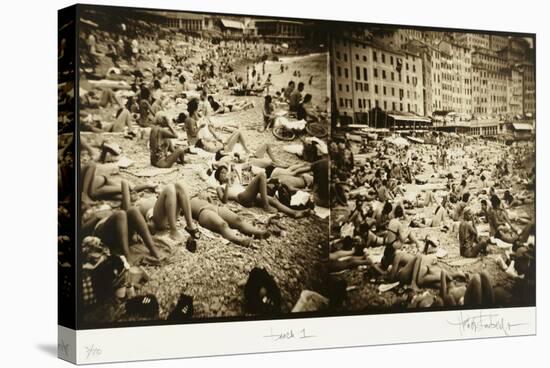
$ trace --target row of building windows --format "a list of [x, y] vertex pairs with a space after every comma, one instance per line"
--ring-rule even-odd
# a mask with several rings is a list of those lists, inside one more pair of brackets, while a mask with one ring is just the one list
[[[397, 66], [402, 63], [400, 58], [395, 57], [389, 54], [389, 58], [386, 58], [386, 54], [380, 52], [381, 58], [381, 64], [385, 64], [387, 60], [389, 60], [389, 64], [393, 66]], [[336, 60], [342, 60], [347, 63], [348, 60], [348, 54], [346, 53], [341, 54], [340, 51], [336, 51]], [[410, 69], [414, 73], [416, 73], [417, 69], [415, 64], [410, 65], [408, 62], [405, 62], [405, 70], [409, 71]], [[373, 50], [372, 53], [372, 58], [374, 62], [378, 62], [378, 53]], [[368, 56], [363, 54], [362, 57], [363, 62], [367, 62], [368, 58], [366, 57]], [[358, 61], [361, 59], [359, 54], [355, 54], [355, 60]]]
[[[373, 101], [369, 99], [357, 99], [357, 105], [359, 109], [366, 109], [370, 110], [374, 104], [375, 107], [382, 108], [387, 112], [389, 105], [388, 101], [382, 101], [382, 106], [380, 106], [378, 99]], [[340, 98], [339, 103], [340, 107], [345, 108], [353, 109], [354, 107], [352, 99], [346, 99]], [[404, 112], [404, 104], [402, 103], [397, 104], [396, 102], [391, 102], [391, 111], [399, 111]], [[411, 105], [412, 104], [408, 103], [406, 104], [407, 112], [418, 112], [418, 105], [416, 104], [413, 105], [415, 111], [411, 110]], [[396, 108], [399, 107], [399, 110]]]
[[[369, 92], [369, 84], [367, 83], [355, 82], [355, 90], [359, 92]], [[382, 95], [387, 96], [390, 90], [391, 92], [391, 96], [394, 97], [396, 96], [396, 91], [395, 87], [391, 87], [391, 89], [387, 88], [386, 86], [382, 86]], [[400, 100], [403, 99], [405, 94], [404, 89], [400, 88], [398, 90]], [[378, 85], [374, 84], [374, 93], [379, 95], [380, 90]], [[419, 95], [415, 90], [412, 95], [415, 100], [419, 98]], [[338, 90], [343, 93], [343, 85], [338, 83]], [[345, 91], [349, 93], [351, 89], [347, 83], [345, 86]], [[411, 91], [407, 90], [406, 93], [408, 99], [412, 98], [411, 97]]]
[[[373, 77], [375, 78], [388, 79], [388, 74], [391, 81], [396, 81], [395, 74], [393, 71], [389, 73], [385, 70], [381, 70], [379, 74], [378, 68], [373, 68]], [[355, 71], [355, 80], [361, 80], [361, 78], [366, 81], [368, 81], [368, 72], [366, 67], [362, 69], [363, 72], [361, 76], [361, 69], [359, 66], [356, 66]], [[337, 76], [340, 77], [349, 78], [349, 72], [348, 68], [343, 68], [339, 66], [337, 68]], [[413, 76], [412, 78], [407, 74], [405, 80], [407, 84], [418, 85], [418, 78]], [[402, 83], [401, 73], [397, 73], [397, 80]]]

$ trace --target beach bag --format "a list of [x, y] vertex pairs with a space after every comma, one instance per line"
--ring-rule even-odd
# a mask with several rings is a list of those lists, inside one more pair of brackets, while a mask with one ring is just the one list
[[321, 158], [319, 155], [316, 142], [311, 141], [313, 142], [304, 142], [303, 145], [303, 159], [308, 162], [314, 162], [320, 159]]
[[157, 299], [155, 295], [151, 294], [146, 294], [148, 295], [134, 297], [126, 301], [125, 307], [127, 315], [131, 315], [149, 318], [157, 318], [159, 311], [159, 304]]
[[114, 295], [117, 289], [126, 284], [126, 278], [127, 272], [123, 260], [118, 256], [109, 256], [92, 271], [91, 280], [91, 285], [95, 293], [95, 297], [99, 301], [108, 299]]
[[279, 288], [273, 277], [263, 268], [256, 267], [251, 270], [244, 290], [245, 302], [245, 309], [247, 313], [266, 315], [276, 315], [281, 313], [281, 293]]
[[168, 316], [167, 320], [172, 321], [184, 321], [191, 318], [193, 315], [194, 310], [193, 309], [193, 297], [186, 294], [181, 294], [177, 304], [173, 311]]

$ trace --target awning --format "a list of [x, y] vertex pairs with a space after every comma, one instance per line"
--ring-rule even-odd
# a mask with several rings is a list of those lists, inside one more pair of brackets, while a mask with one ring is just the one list
[[240, 22], [231, 20], [223, 19], [221, 19], [221, 22], [223, 26], [227, 28], [231, 28], [240, 30], [244, 30], [244, 24]]
[[400, 115], [389, 114], [387, 115], [397, 121], [406, 121], [419, 122], [423, 122], [430, 123], [431, 119], [423, 117], [410, 115], [412, 116]]
[[513, 128], [516, 130], [528, 131], [532, 131], [533, 129], [533, 128], [530, 124], [526, 123], [512, 123]]

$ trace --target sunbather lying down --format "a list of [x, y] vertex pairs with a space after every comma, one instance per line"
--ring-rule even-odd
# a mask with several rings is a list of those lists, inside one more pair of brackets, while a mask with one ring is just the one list
[[231, 170], [231, 175], [227, 167], [221, 166], [216, 171], [214, 175], [216, 180], [221, 184], [216, 190], [219, 198], [224, 204], [229, 200], [233, 200], [245, 207], [252, 207], [256, 206], [261, 207], [268, 213], [274, 213], [280, 211], [289, 216], [296, 218], [307, 216], [311, 211], [307, 210], [298, 211], [285, 206], [275, 198], [267, 195], [267, 179], [265, 173], [256, 175], [246, 187], [242, 185], [239, 178], [235, 175], [235, 170]]
[[[188, 193], [183, 182], [181, 181], [174, 184], [168, 184], [162, 190], [159, 196], [152, 196], [138, 200], [135, 205], [147, 221], [149, 228], [152, 233], [169, 229], [171, 238], [177, 241], [183, 240], [183, 236], [177, 227], [177, 219], [182, 212], [185, 219], [186, 225], [184, 229], [195, 239], [200, 238], [200, 233], [192, 218], [191, 209]], [[124, 200], [123, 204], [127, 209], [132, 205], [130, 199], [129, 192], [124, 194]]]
[[260, 238], [267, 238], [270, 234], [267, 230], [261, 229], [244, 220], [238, 215], [225, 206], [217, 206], [211, 203], [207, 200], [199, 196], [190, 199], [191, 210], [193, 218], [203, 227], [221, 235], [226, 239], [236, 244], [246, 246], [250, 246], [252, 239], [249, 237]]
[[364, 251], [362, 247], [354, 247], [349, 250], [341, 250], [331, 251], [327, 260], [329, 272], [333, 273], [342, 271], [360, 266], [369, 266], [376, 272], [381, 275], [385, 273]]
[[[234, 149], [236, 144], [240, 143], [246, 153], [250, 152], [245, 140], [241, 132], [237, 130], [235, 131], [229, 136], [224, 140], [220, 139], [217, 135], [211, 134], [205, 134], [199, 135], [199, 140], [195, 143], [195, 147], [202, 149], [208, 152], [214, 153], [218, 153], [218, 152], [222, 155], [227, 155], [231, 153]], [[201, 131], [202, 131], [208, 128], [202, 128]]]
[[94, 116], [83, 112], [80, 113], [80, 122], [82, 131], [90, 131], [98, 133], [105, 132], [123, 132], [125, 127], [129, 130], [133, 130], [133, 124], [138, 117], [139, 119], [139, 114], [133, 114], [130, 112], [132, 101], [131, 97], [123, 107], [123, 105], [115, 112], [115, 121], [94, 121]]
[[116, 144], [112, 144], [105, 140], [100, 137], [88, 137], [84, 135], [81, 135], [80, 140], [80, 144], [82, 152], [87, 151], [91, 158], [96, 161], [103, 163], [115, 160], [121, 153], [120, 146], [119, 148]]
[[[265, 169], [271, 166], [278, 168], [286, 168], [288, 166], [281, 162], [276, 158], [271, 145], [267, 144], [263, 144], [254, 152], [250, 151], [249, 155], [242, 156], [237, 152], [233, 152], [234, 145], [232, 146], [226, 145], [225, 149], [220, 149], [212, 153], [216, 154], [213, 166], [216, 168], [222, 165], [228, 166], [231, 163], [241, 163], [246, 162], [252, 166], [261, 169]], [[259, 170], [255, 173], [258, 173], [263, 170]], [[233, 133], [230, 138], [236, 134]]]
[[[403, 284], [411, 284], [412, 290], [418, 290], [422, 287], [438, 287], [441, 279], [442, 270], [437, 263], [437, 258], [432, 255], [424, 255], [422, 254], [412, 255], [405, 252], [396, 252], [388, 277], [389, 281], [398, 281]], [[444, 273], [450, 281], [454, 278], [466, 277], [461, 271]]]
[[453, 281], [448, 285], [448, 276], [444, 270], [440, 277], [440, 294], [435, 296], [428, 293], [415, 296], [408, 307], [413, 308], [425, 308], [435, 306], [457, 306], [462, 305], [472, 307], [481, 307], [486, 308], [493, 307], [497, 304], [499, 288], [494, 289], [491, 280], [488, 274], [484, 271], [475, 274], [470, 277], [467, 283], [463, 283], [457, 284]]
[[[81, 167], [81, 179], [82, 187], [81, 191], [83, 204], [88, 204], [97, 200], [122, 200], [121, 182], [126, 182], [121, 178], [113, 178], [106, 175], [97, 175], [97, 165], [94, 163], [89, 163]], [[139, 192], [145, 190], [154, 190], [157, 185], [149, 184], [132, 185], [127, 183], [131, 191]]]
[[[94, 236], [100, 238], [103, 243], [115, 254], [120, 254], [125, 256], [130, 264], [135, 264], [135, 254], [131, 252], [130, 243], [135, 233], [140, 236], [151, 255], [151, 261], [157, 262], [161, 261], [159, 252], [156, 248], [152, 237], [144, 217], [136, 207], [123, 208], [119, 210], [111, 210], [93, 213], [85, 212], [82, 217], [82, 238], [89, 236]], [[120, 192], [130, 192], [125, 182], [121, 182]]]

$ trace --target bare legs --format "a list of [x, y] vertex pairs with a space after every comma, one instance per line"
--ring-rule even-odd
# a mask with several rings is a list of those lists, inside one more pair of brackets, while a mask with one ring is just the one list
[[277, 210], [291, 217], [298, 218], [306, 216], [310, 212], [306, 210], [302, 211], [294, 210], [282, 204], [275, 198], [267, 195], [267, 181], [265, 173], [261, 173], [256, 175], [247, 187], [245, 191], [239, 194], [237, 198], [240, 204], [246, 207], [251, 207], [255, 205], [261, 206], [266, 212], [273, 213], [277, 212]]
[[394, 257], [392, 268], [388, 277], [390, 281], [398, 281], [403, 284], [407, 284], [411, 281], [412, 273], [416, 258], [413, 256], [404, 252], [397, 252]]
[[[413, 290], [417, 290], [421, 287], [428, 287], [432, 286], [437, 287], [439, 282], [440, 282], [442, 270], [439, 266], [432, 264], [430, 257], [417, 254], [413, 270], [411, 285]], [[445, 273], [449, 281], [457, 277], [464, 277], [463, 273], [459, 271], [454, 272]]]
[[245, 246], [249, 246], [251, 242], [250, 238], [243, 236], [236, 230], [230, 228], [227, 222], [222, 218], [215, 211], [208, 209], [201, 211], [198, 220], [199, 224], [207, 229], [212, 231], [221, 235], [226, 239], [236, 244]]
[[129, 239], [135, 232], [141, 237], [145, 245], [153, 257], [159, 259], [159, 255], [154, 245], [154, 243], [144, 218], [136, 207], [132, 207], [126, 211], [120, 210], [113, 212], [105, 222], [99, 235], [104, 242], [110, 246], [120, 246], [122, 252], [126, 257], [130, 263], [134, 263], [132, 255], [129, 246]]
[[269, 232], [256, 227], [248, 222], [244, 221], [236, 214], [230, 210], [224, 207], [218, 207], [218, 214], [223, 220], [227, 222], [230, 228], [235, 229], [244, 234], [249, 236], [253, 236], [259, 238], [264, 238], [268, 236]]
[[177, 162], [181, 164], [184, 164], [184, 159], [185, 149], [181, 148], [176, 148], [170, 155], [163, 159], [159, 160], [155, 163], [153, 163], [153, 166], [155, 166], [159, 168], [170, 168]]
[[255, 203], [259, 203], [266, 211], [272, 213], [276, 211], [271, 207], [269, 202], [269, 198], [267, 194], [267, 181], [265, 173], [260, 173], [254, 177], [247, 187], [245, 191], [239, 194], [238, 197], [239, 203], [246, 207], [252, 207]]
[[225, 143], [225, 151], [230, 152], [232, 151], [236, 143], [240, 143], [248, 154], [250, 151], [244, 139], [244, 137], [240, 131], [234, 131], [228, 138]]
[[[96, 175], [97, 166], [93, 162], [82, 167], [81, 171], [82, 179], [82, 202], [87, 203], [93, 202], [95, 200], [122, 200], [122, 188], [121, 184], [126, 181], [121, 179], [113, 180], [105, 176], [100, 176]], [[156, 185], [149, 184], [140, 184], [133, 186], [129, 186], [130, 189], [137, 192], [149, 189], [154, 189]]]
[[100, 98], [99, 105], [101, 107], [105, 107], [109, 104], [121, 106], [121, 105], [113, 91], [109, 88], [102, 90], [102, 94]]
[[495, 297], [494, 292], [491, 281], [487, 273], [483, 271], [479, 274], [473, 275], [469, 283], [464, 296], [464, 305], [471, 306], [482, 306], [484, 307], [493, 306], [495, 301]]
[[86, 203], [92, 202], [93, 200], [106, 199], [121, 199], [121, 186], [120, 182], [116, 183], [109, 180], [104, 176], [96, 176], [96, 165], [92, 163], [83, 167], [82, 170], [82, 201]]
[[[273, 152], [271, 145], [265, 144], [264, 144], [254, 152], [254, 157], [257, 159], [263, 159], [267, 153], [268, 158], [270, 159], [272, 164], [279, 167], [288, 167], [285, 165], [280, 163], [276, 158]], [[255, 165], [261, 167], [266, 167], [259, 165]]]
[[301, 218], [306, 216], [311, 212], [308, 210], [295, 210], [288, 207], [287, 207], [276, 199], [277, 198], [272, 197], [268, 197], [268, 199], [269, 205], [289, 216], [295, 218]]

